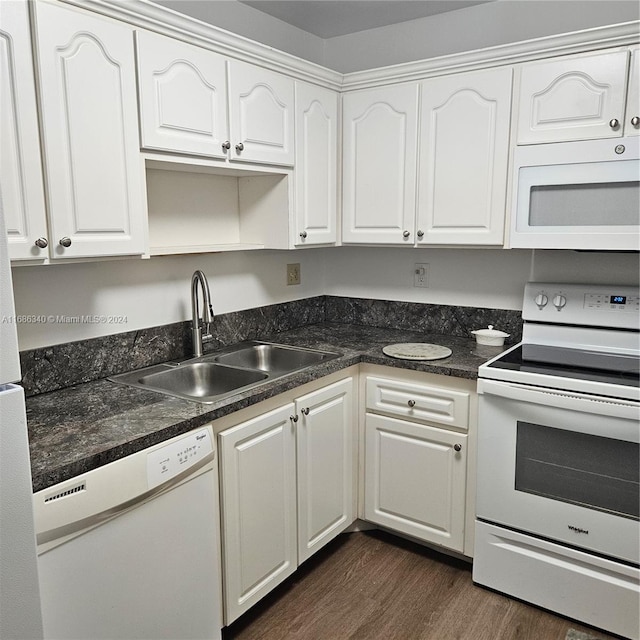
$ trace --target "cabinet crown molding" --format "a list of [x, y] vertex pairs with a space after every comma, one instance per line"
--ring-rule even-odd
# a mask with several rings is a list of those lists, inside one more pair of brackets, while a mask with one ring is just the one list
[[437, 76], [472, 71], [494, 67], [521, 63], [553, 57], [587, 52], [602, 49], [634, 45], [640, 41], [640, 20], [548, 36], [420, 60], [367, 70], [349, 73], [343, 76], [342, 90], [363, 89], [393, 83], [416, 81]]
[[346, 74], [341, 73], [155, 4], [147, 0], [58, 0], [65, 3], [129, 23], [133, 26], [164, 34], [227, 56], [268, 68], [295, 78], [337, 90], [351, 90], [422, 79], [445, 74], [457, 73], [600, 49], [637, 44], [640, 40], [640, 20], [593, 28], [468, 51]]

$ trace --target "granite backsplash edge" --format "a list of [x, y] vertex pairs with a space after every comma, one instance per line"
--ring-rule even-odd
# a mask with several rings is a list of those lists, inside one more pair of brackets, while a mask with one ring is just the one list
[[[471, 330], [492, 324], [512, 335], [506, 342], [515, 343], [521, 339], [522, 324], [520, 311], [490, 309], [331, 296], [326, 295], [217, 315], [213, 327], [213, 339], [204, 346], [207, 353], [246, 340], [258, 339], [307, 325], [328, 322], [409, 330], [419, 332], [468, 337]], [[192, 356], [191, 339], [191, 321], [180, 322], [23, 351], [19, 354], [23, 376], [21, 382], [27, 397], [65, 388], [167, 361], [184, 359]]]

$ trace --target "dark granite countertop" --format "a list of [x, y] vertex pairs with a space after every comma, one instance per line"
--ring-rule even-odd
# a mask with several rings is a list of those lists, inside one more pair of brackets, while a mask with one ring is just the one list
[[[501, 351], [504, 347], [480, 347], [472, 339], [365, 326], [333, 323], [321, 323], [266, 336], [261, 339], [280, 343], [339, 352], [341, 357], [308, 368], [212, 404], [201, 404], [118, 384], [104, 379], [26, 398], [33, 486], [35, 492], [183, 433], [228, 414], [355, 364], [363, 362], [476, 380], [478, 366]], [[404, 342], [428, 342], [452, 348], [452, 355], [442, 360], [421, 362], [395, 359], [382, 354], [382, 346]]]

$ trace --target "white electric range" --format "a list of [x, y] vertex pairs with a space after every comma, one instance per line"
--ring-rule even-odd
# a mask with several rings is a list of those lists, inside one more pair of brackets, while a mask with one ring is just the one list
[[640, 343], [640, 295], [637, 287], [528, 283], [525, 289], [523, 341], [479, 368], [479, 405], [476, 539], [473, 581], [600, 628], [637, 640], [640, 633], [640, 396], [639, 381]]

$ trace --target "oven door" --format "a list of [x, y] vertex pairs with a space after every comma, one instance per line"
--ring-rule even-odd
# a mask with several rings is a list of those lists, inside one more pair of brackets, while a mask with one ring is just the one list
[[606, 399], [601, 397], [488, 380], [479, 380], [478, 470], [477, 475], [477, 515], [480, 519], [636, 564], [639, 560], [639, 405], [631, 401]]
[[601, 140], [518, 147], [514, 155], [514, 199], [510, 246], [516, 248], [640, 250], [639, 234], [640, 214], [640, 161], [638, 155], [638, 137], [614, 140]]

